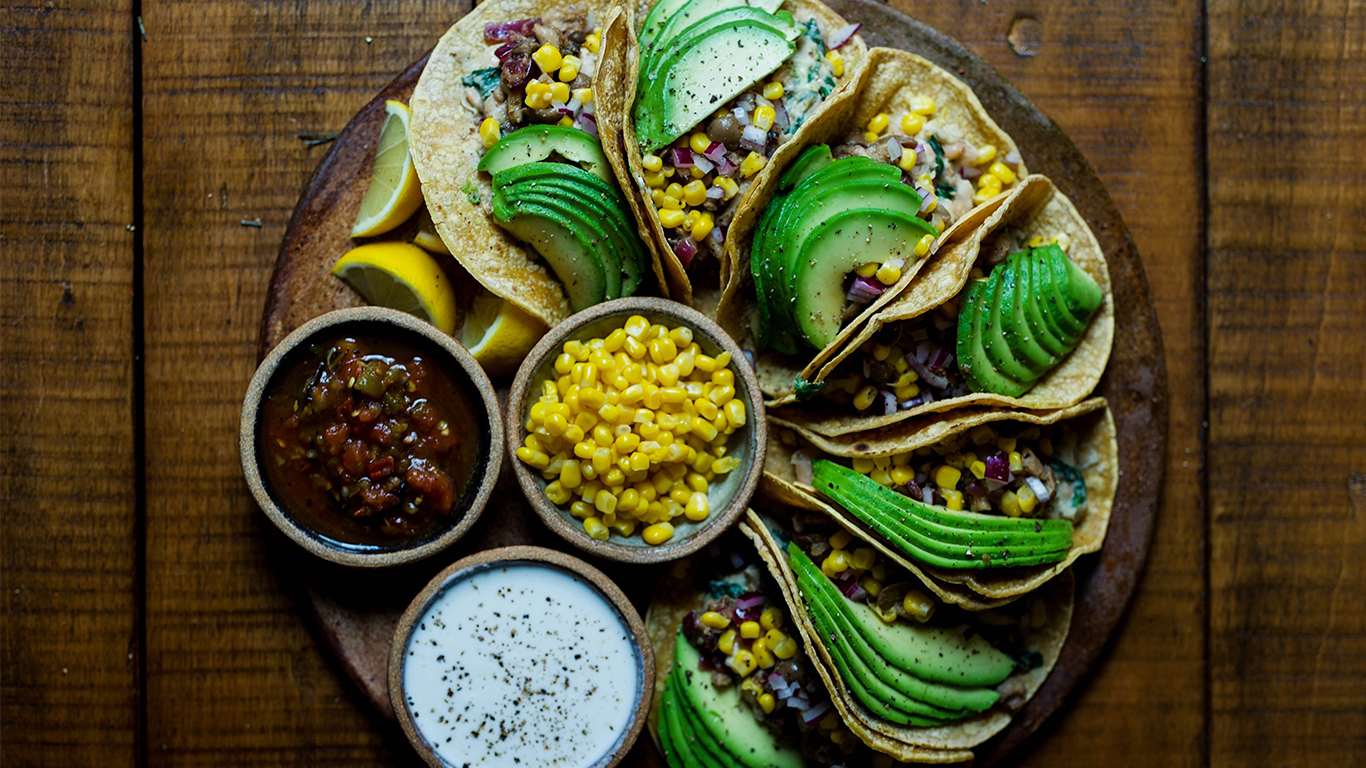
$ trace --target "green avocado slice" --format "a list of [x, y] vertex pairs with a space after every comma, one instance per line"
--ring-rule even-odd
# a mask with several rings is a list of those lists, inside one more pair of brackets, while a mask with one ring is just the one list
[[1085, 331], [1085, 325], [1081, 323], [1070, 313], [1057, 285], [1053, 267], [1043, 249], [1033, 249], [1027, 252], [1031, 271], [1031, 279], [1040, 295], [1039, 301], [1041, 309], [1054, 325], [1060, 337], [1068, 341], [1069, 346], [1074, 346], [1079, 342]]
[[1050, 262], [1054, 277], [1054, 284], [1057, 288], [1067, 310], [1084, 328], [1103, 301], [1104, 295], [1098, 283], [1087, 273], [1075, 264], [1055, 242], [1041, 247]]
[[[1013, 518], [1002, 515], [950, 510], [946, 507], [924, 504], [883, 486], [851, 468], [826, 459], [818, 459], [812, 464], [816, 477], [838, 486], [850, 486], [856, 496], [875, 500], [902, 514], [910, 514], [949, 533], [988, 535], [1044, 534], [1071, 537], [1072, 524], [1065, 520]], [[971, 545], [996, 543], [975, 541], [969, 538], [954, 541]], [[1019, 544], [1019, 539], [1002, 540], [1009, 544]]]
[[[1039, 375], [1029, 367], [1015, 358], [1007, 341], [1005, 325], [1002, 321], [1002, 304], [1006, 289], [1004, 282], [1006, 271], [997, 266], [989, 275], [983, 303], [977, 310], [982, 313], [982, 341], [988, 360], [994, 369], [1032, 388]], [[1013, 295], [1013, 284], [1009, 290]]]
[[608, 184], [615, 184], [612, 172], [598, 140], [582, 130], [558, 125], [535, 125], [522, 128], [504, 137], [485, 154], [478, 165], [478, 170], [494, 174], [525, 164], [547, 160], [552, 154], [557, 154]]
[[511, 234], [534, 248], [564, 285], [571, 309], [576, 312], [606, 300], [606, 280], [603, 263], [597, 252], [573, 223], [559, 214], [539, 206], [530, 204], [515, 208], [495, 196], [492, 213], [494, 220]]
[[685, 6], [696, 0], [659, 0], [651, 9], [641, 27], [637, 38], [639, 47], [642, 51], [652, 44], [668, 20]]
[[[771, 14], [776, 12], [784, 0], [689, 0], [665, 19], [651, 26], [648, 19], [639, 41], [642, 62], [646, 60], [655, 52], [670, 47], [674, 39], [693, 25], [719, 12], [733, 8], [744, 7], [752, 7]], [[654, 33], [647, 36], [646, 32]], [[655, 14], [652, 8], [651, 15]]]
[[949, 711], [982, 711], [996, 701], [995, 691], [982, 687], [998, 685], [1016, 669], [1014, 659], [994, 647], [978, 634], [965, 641], [954, 628], [914, 627], [904, 624], [886, 624], [872, 614], [872, 610], [847, 598], [834, 587], [809, 557], [791, 542], [788, 548], [789, 555], [807, 576], [809, 585], [817, 589], [826, 604], [838, 606], [846, 636], [863, 638], [873, 652], [897, 669], [920, 680], [942, 687], [942, 692], [963, 696], [963, 700], [937, 705]]
[[633, 113], [643, 151], [654, 152], [690, 130], [704, 118], [780, 66], [796, 50], [792, 40], [798, 32], [793, 26], [781, 26], [781, 17], [765, 14], [769, 20], [745, 19], [716, 27], [686, 43], [683, 39], [687, 33], [680, 34], [678, 47], [658, 66], [658, 78], [644, 85], [643, 97], [637, 100]]
[[496, 194], [495, 200], [500, 198], [515, 209], [534, 204], [557, 213], [575, 225], [578, 231], [587, 238], [588, 245], [595, 250], [603, 265], [605, 284], [605, 295], [608, 300], [621, 297], [622, 264], [620, 247], [601, 223], [583, 209], [579, 203], [569, 201], [544, 191], [534, 190], [525, 184], [501, 188]]
[[1034, 285], [1026, 253], [1016, 253], [1008, 256], [1008, 262], [1014, 270], [1016, 279], [1016, 298], [1015, 305], [1017, 313], [1022, 313], [1024, 322], [1030, 330], [1033, 339], [1044, 349], [1060, 361], [1072, 348], [1066, 339], [1058, 335], [1056, 331], [1046, 319], [1039, 305], [1039, 295]]
[[764, 211], [756, 228], [750, 251], [752, 277], [760, 313], [756, 339], [760, 347], [772, 348], [784, 354], [795, 354], [796, 345], [790, 332], [780, 318], [779, 295], [772, 272], [772, 262], [775, 256], [770, 246], [770, 239], [782, 208], [782, 200], [777, 200]]
[[669, 768], [688, 768], [700, 761], [692, 756], [692, 749], [688, 744], [677, 721], [677, 711], [678, 704], [672, 693], [671, 687], [667, 685], [662, 693], [657, 725], [660, 744]]
[[622, 211], [603, 198], [600, 191], [584, 187], [573, 181], [550, 177], [543, 179], [531, 180], [501, 188], [497, 194], [503, 194], [508, 201], [534, 202], [576, 217], [585, 223], [587, 227], [603, 236], [601, 253], [611, 252], [613, 256], [603, 256], [604, 270], [612, 270], [611, 258], [617, 261], [614, 282], [608, 274], [608, 295], [623, 296], [633, 295], [641, 280], [643, 255], [638, 253], [639, 243], [634, 231], [628, 229]]
[[813, 173], [829, 165], [833, 160], [831, 149], [827, 143], [807, 147], [780, 176], [780, 189], [785, 190], [791, 189]]
[[977, 291], [978, 295], [973, 303], [969, 319], [970, 325], [966, 338], [961, 334], [962, 322], [960, 317], [960, 330], [959, 345], [966, 344], [958, 347], [960, 368], [965, 368], [969, 371], [968, 380], [974, 391], [981, 391], [1016, 397], [1029, 390], [1033, 382], [1022, 382], [996, 367], [988, 356], [985, 344], [985, 330], [992, 304], [993, 286], [989, 278]]
[[687, 640], [680, 628], [675, 645], [675, 667], [681, 676], [678, 683], [691, 712], [695, 714], [702, 728], [737, 762], [749, 768], [802, 768], [804, 761], [800, 753], [790, 745], [777, 742], [771, 733], [743, 706], [736, 686], [719, 690], [710, 683], [710, 676], [697, 672], [700, 654]]
[[[676, 55], [695, 46], [715, 30], [732, 25], [739, 21], [755, 22], [771, 27], [776, 31], [787, 34], [787, 24], [782, 18], [758, 8], [740, 4], [736, 4], [699, 18], [689, 26], [680, 29], [669, 39], [659, 39], [656, 45], [642, 57], [639, 82], [642, 88], [669, 74], [666, 66], [677, 62]], [[799, 31], [795, 31], [788, 39], [795, 39]]]
[[[692, 708], [687, 698], [685, 676], [682, 670], [676, 669], [667, 681], [668, 691], [678, 705], [676, 715], [686, 743], [691, 747], [692, 756], [705, 768], [730, 768], [735, 761], [726, 749], [716, 741], [714, 736], [704, 725], [698, 712]], [[693, 671], [694, 676], [701, 672]]]
[[971, 391], [976, 392], [987, 391], [974, 375], [971, 363], [972, 345], [972, 330], [985, 290], [986, 281], [983, 279], [969, 280], [967, 287], [960, 291], [960, 308], [955, 329], [955, 363]]
[[1037, 377], [1041, 377], [1059, 362], [1059, 358], [1044, 348], [1035, 336], [1025, 317], [1023, 305], [1029, 298], [1020, 285], [1016, 259], [1008, 258], [1006, 262], [999, 265], [992, 271], [1002, 272], [999, 312], [1002, 332], [1013, 358]]
[[794, 314], [803, 336], [816, 349], [822, 349], [833, 340], [843, 325], [842, 315], [845, 302], [844, 279], [847, 274], [867, 262], [903, 257], [908, 263], [915, 260], [914, 247], [923, 236], [935, 232], [926, 221], [883, 208], [846, 209], [821, 221], [802, 242], [800, 251], [791, 262], [795, 267], [791, 283], [795, 296]]

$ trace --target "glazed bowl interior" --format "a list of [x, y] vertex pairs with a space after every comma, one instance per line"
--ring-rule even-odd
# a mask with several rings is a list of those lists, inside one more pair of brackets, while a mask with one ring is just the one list
[[[434, 768], [450, 768], [419, 728], [412, 695], [406, 689], [405, 663], [412, 654], [409, 647], [414, 632], [428, 623], [424, 619], [432, 605], [448, 590], [466, 579], [498, 568], [528, 565], [550, 568], [568, 575], [597, 593], [612, 610], [629, 635], [637, 674], [634, 682], [632, 709], [628, 722], [609, 748], [592, 764], [590, 768], [612, 768], [626, 756], [644, 728], [655, 688], [655, 663], [653, 650], [642, 618], [616, 584], [602, 572], [580, 559], [560, 551], [531, 546], [511, 546], [477, 553], [454, 563], [438, 573], [412, 601], [400, 619], [391, 642], [387, 672], [390, 699], [402, 729], [424, 760]], [[574, 717], [592, 717], [592, 713], [577, 712]], [[448, 619], [441, 629], [454, 628]], [[590, 654], [591, 649], [579, 649]]]
[[[574, 545], [592, 554], [621, 562], [648, 563], [677, 559], [700, 549], [729, 527], [744, 511], [757, 486], [767, 442], [766, 422], [758, 383], [739, 346], [714, 323], [695, 310], [678, 303], [656, 298], [625, 298], [601, 304], [574, 315], [547, 334], [530, 353], [514, 380], [506, 422], [507, 442], [517, 477], [529, 500], [548, 527]], [[707, 491], [711, 515], [697, 523], [680, 516], [670, 521], [675, 529], [673, 537], [662, 545], [649, 545], [642, 539], [640, 526], [629, 538], [612, 531], [606, 542], [587, 536], [581, 521], [547, 499], [544, 491], [549, 481], [514, 455], [527, 435], [525, 426], [531, 406], [541, 397], [543, 383], [557, 378], [553, 363], [567, 341], [602, 338], [623, 325], [631, 315], [641, 315], [651, 322], [673, 327], [686, 324], [702, 352], [712, 357], [729, 350], [732, 357], [730, 368], [735, 374], [735, 398], [745, 403], [747, 411], [746, 423], [730, 436], [726, 455], [740, 458], [740, 467], [714, 480]]]
[[[326, 560], [355, 567], [383, 567], [413, 562], [431, 556], [459, 540], [473, 526], [488, 501], [500, 470], [503, 438], [500, 410], [489, 380], [473, 357], [458, 343], [424, 321], [398, 311], [376, 307], [361, 307], [334, 311], [311, 320], [285, 338], [261, 363], [250, 385], [243, 405], [239, 441], [243, 472], [257, 504], [280, 530], [305, 549]], [[266, 400], [297, 364], [313, 353], [313, 345], [347, 337], [365, 337], [396, 342], [413, 349], [449, 379], [458, 395], [465, 400], [472, 423], [470, 437], [478, 442], [468, 478], [449, 515], [430, 529], [415, 536], [382, 543], [356, 543], [326, 534], [283, 500], [264, 463], [269, 459], [261, 450]]]

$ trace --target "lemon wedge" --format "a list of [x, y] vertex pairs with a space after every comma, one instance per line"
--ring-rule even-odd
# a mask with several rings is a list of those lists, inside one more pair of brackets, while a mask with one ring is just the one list
[[346, 282], [372, 304], [406, 312], [429, 322], [447, 334], [454, 334], [458, 313], [454, 290], [437, 262], [431, 255], [411, 243], [393, 242], [377, 242], [359, 246], [347, 252], [333, 268], [332, 274]]
[[450, 255], [450, 251], [436, 230], [428, 210], [424, 206], [419, 214], [417, 228], [412, 242], [430, 253]]
[[391, 230], [408, 219], [423, 203], [420, 185], [407, 141], [409, 114], [408, 107], [399, 101], [387, 100], [386, 114], [376, 147], [370, 184], [361, 203], [357, 219], [352, 231], [352, 237], [371, 237]]
[[543, 322], [510, 303], [490, 294], [482, 294], [475, 299], [462, 330], [460, 340], [490, 376], [508, 375], [515, 372], [532, 348], [549, 329]]

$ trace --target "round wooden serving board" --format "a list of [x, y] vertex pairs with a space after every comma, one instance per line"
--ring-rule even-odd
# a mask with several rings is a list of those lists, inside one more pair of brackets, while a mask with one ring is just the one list
[[[1016, 140], [1032, 171], [1049, 176], [1086, 218], [1107, 255], [1115, 298], [1116, 326], [1112, 357], [1096, 393], [1108, 398], [1118, 427], [1121, 473], [1115, 509], [1103, 550], [1075, 565], [1078, 593], [1072, 628], [1060, 660], [1039, 692], [1000, 734], [976, 749], [978, 766], [994, 765], [1016, 750], [1065, 704], [1104, 650], [1130, 600], [1146, 558], [1155, 519], [1167, 430], [1167, 387], [1161, 337], [1138, 253], [1118, 212], [1090, 165], [1058, 126], [976, 55], [937, 31], [871, 0], [826, 0], [843, 17], [864, 23], [861, 32], [868, 44], [911, 50], [945, 67], [971, 86], [999, 125]], [[562, 549], [567, 545], [539, 524], [506, 465], [490, 505], [468, 537], [430, 563], [374, 572], [349, 569], [316, 559], [278, 535], [269, 540], [270, 559], [325, 647], [379, 717], [394, 721], [385, 680], [390, 638], [406, 605], [443, 566], [478, 550], [524, 543]], [[341, 132], [301, 196], [285, 236], [271, 282], [261, 330], [260, 357], [306, 320], [330, 310], [364, 303], [353, 291], [329, 274], [334, 262], [355, 244], [348, 233], [369, 180], [371, 153], [383, 119], [385, 99], [408, 100], [426, 61], [425, 55], [382, 90]], [[615, 580], [643, 615], [662, 566], [630, 566], [594, 559], [575, 551]], [[624, 764], [663, 766], [649, 739], [641, 739]], [[471, 296], [476, 285], [453, 260], [443, 260], [460, 296]], [[504, 400], [509, 381], [495, 381]]]

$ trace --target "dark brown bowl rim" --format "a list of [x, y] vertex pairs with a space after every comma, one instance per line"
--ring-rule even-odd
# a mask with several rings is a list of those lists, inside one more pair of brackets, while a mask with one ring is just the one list
[[[474, 358], [462, 345], [425, 321], [403, 312], [381, 307], [366, 306], [335, 310], [309, 320], [282, 340], [262, 361], [252, 378], [244, 398], [239, 429], [239, 451], [243, 473], [255, 501], [270, 520], [292, 540], [313, 554], [326, 560], [353, 567], [376, 568], [410, 563], [432, 556], [458, 541], [477, 521], [493, 492], [501, 467], [503, 434], [500, 409], [490, 380]], [[256, 449], [260, 406], [279, 367], [293, 351], [309, 341], [338, 327], [351, 324], [389, 327], [396, 337], [417, 335], [448, 356], [441, 366], [450, 376], [467, 378], [472, 389], [479, 392], [488, 426], [487, 442], [479, 483], [460, 521], [437, 537], [409, 546], [371, 551], [357, 551], [334, 546], [294, 520], [293, 514], [276, 502], [267, 489], [259, 468]]]
[[592, 565], [568, 553], [541, 547], [519, 545], [481, 551], [455, 562], [438, 573], [411, 602], [398, 623], [391, 642], [388, 669], [388, 687], [391, 703], [402, 729], [415, 749], [432, 768], [448, 768], [418, 731], [412, 720], [403, 691], [404, 654], [414, 626], [434, 599], [447, 588], [465, 578], [504, 564], [531, 563], [559, 568], [582, 578], [609, 602], [630, 630], [641, 666], [636, 705], [630, 726], [617, 741], [613, 751], [594, 764], [592, 768], [612, 768], [624, 759], [638, 739], [645, 726], [655, 687], [655, 666], [654, 653], [642, 618], [626, 596], [612, 580]]
[[[738, 520], [745, 510], [757, 487], [767, 449], [767, 426], [761, 392], [752, 368], [739, 345], [714, 322], [696, 310], [680, 303], [656, 297], [632, 297], [608, 301], [577, 313], [553, 328], [533, 348], [519, 368], [511, 388], [505, 424], [507, 448], [516, 477], [528, 501], [548, 527], [567, 542], [592, 555], [619, 562], [642, 564], [665, 562], [682, 558], [706, 546]], [[604, 319], [632, 314], [661, 315], [688, 326], [731, 354], [737, 385], [737, 397], [742, 397], [750, 411], [744, 428], [750, 434], [751, 454], [744, 457], [745, 477], [724, 509], [713, 512], [702, 526], [683, 537], [649, 548], [628, 546], [589, 537], [579, 522], [546, 498], [540, 481], [515, 454], [523, 439], [524, 417], [532, 377], [545, 359], [586, 326]]]

